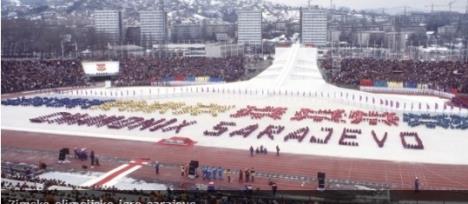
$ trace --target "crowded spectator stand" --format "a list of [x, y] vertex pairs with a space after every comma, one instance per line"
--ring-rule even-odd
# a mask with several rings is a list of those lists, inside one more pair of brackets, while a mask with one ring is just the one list
[[[464, 94], [468, 93], [468, 87], [466, 75], [468, 68], [468, 63], [459, 61], [429, 61], [407, 60], [388, 60], [369, 58], [346, 58], [340, 61], [340, 70], [339, 74], [332, 75], [329, 79], [330, 82], [338, 85], [359, 87], [360, 90], [368, 92], [379, 93], [422, 95], [436, 96], [442, 98], [451, 99], [451, 105], [463, 108], [468, 107]], [[322, 68], [329, 71], [332, 67], [331, 59], [329, 58], [320, 61]]]
[[2, 192], [2, 196], [9, 196], [9, 192], [16, 191], [26, 191], [28, 192], [45, 190], [55, 186], [67, 187], [67, 189], [83, 189], [77, 186], [71, 185], [63, 181], [57, 179], [53, 179], [39, 178], [38, 176], [45, 172], [47, 168], [45, 164], [41, 162], [39, 166], [23, 163], [2, 162], [2, 180], [1, 184]]
[[184, 81], [191, 85], [192, 83], [189, 82], [209, 83], [208, 82], [214, 83], [227, 81], [228, 82], [239, 80], [245, 72], [243, 58], [241, 57], [213, 58], [185, 57], [171, 57], [165, 58], [143, 57], [129, 57], [120, 60], [121, 72], [114, 84], [117, 86], [147, 86], [156, 84], [161, 85], [174, 83], [174, 85], [180, 84]]
[[[171, 85], [183, 85], [228, 82], [237, 81], [243, 76], [245, 71], [243, 57], [213, 58], [196, 58], [174, 57], [165, 58], [145, 57], [136, 57], [133, 56], [119, 59], [120, 70], [114, 82], [114, 86], [141, 86], [162, 85], [166, 84]], [[97, 76], [89, 76], [85, 74], [82, 64], [78, 59], [74, 59], [70, 60], [66, 59], [42, 60], [32, 59], [23, 59], [21, 60], [2, 60], [2, 93], [12, 93], [24, 91], [83, 86], [87, 85]]]
[[[331, 76], [330, 82], [339, 85], [348, 85], [366, 87], [405, 88], [410, 89], [430, 89], [454, 94], [459, 93], [468, 93], [468, 85], [466, 77], [466, 73], [468, 69], [468, 63], [459, 61], [429, 61], [407, 60], [387, 60], [371, 58], [345, 58], [341, 60], [339, 73]], [[332, 64], [330, 59], [321, 61], [321, 68], [328, 70], [332, 68]]]
[[1, 90], [1, 94], [43, 89], [49, 89], [63, 87], [81, 86], [86, 85], [86, 77], [82, 68], [79, 60], [66, 60], [62, 59], [52, 60], [31, 60], [27, 59], [15, 60], [2, 60], [1, 61], [2, 86]]

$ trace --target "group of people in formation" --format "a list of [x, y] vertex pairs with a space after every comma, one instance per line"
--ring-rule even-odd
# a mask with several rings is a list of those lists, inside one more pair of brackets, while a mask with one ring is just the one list
[[[260, 147], [256, 147], [255, 150], [253, 146], [250, 146], [249, 150], [250, 152], [250, 156], [252, 157], [256, 154], [268, 154], [268, 152], [267, 148], [262, 145]], [[276, 146], [276, 155], [279, 156], [280, 150], [279, 146], [277, 144]]]

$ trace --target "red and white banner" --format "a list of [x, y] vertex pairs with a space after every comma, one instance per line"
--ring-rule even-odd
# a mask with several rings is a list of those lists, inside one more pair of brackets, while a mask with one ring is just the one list
[[146, 159], [139, 159], [137, 160], [133, 160], [128, 163], [129, 164], [124, 164], [96, 178], [94, 178], [82, 184], [81, 185], [81, 186], [86, 187], [92, 187], [96, 188], [107, 187], [111, 187], [115, 185], [119, 180], [135, 171], [139, 169], [144, 165], [148, 165], [148, 160]]

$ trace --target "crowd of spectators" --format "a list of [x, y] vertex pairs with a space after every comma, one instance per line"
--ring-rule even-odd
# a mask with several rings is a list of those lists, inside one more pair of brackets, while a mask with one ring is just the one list
[[161, 81], [168, 77], [173, 77], [173, 79], [181, 79], [189, 77], [207, 76], [224, 79], [224, 81], [235, 81], [239, 79], [243, 76], [245, 71], [244, 66], [244, 61], [242, 57], [219, 58], [183, 57], [185, 58], [178, 57], [162, 58], [164, 59], [149, 57], [131, 57], [120, 60], [120, 73], [115, 84], [123, 86], [143, 85], [147, 85], [153, 82]]
[[[76, 186], [70, 185], [63, 181], [55, 179], [47, 179], [35, 177], [29, 178], [17, 176], [9, 175], [11, 176], [5, 177], [6, 179], [1, 182], [2, 189], [15, 190], [42, 190], [46, 189], [51, 186], [60, 186], [69, 187], [73, 189], [79, 188]], [[14, 183], [11, 181], [20, 181]]]
[[175, 191], [171, 190], [163, 191], [140, 191], [136, 190], [130, 191], [121, 191], [114, 189], [110, 189], [95, 191], [72, 190], [66, 191], [57, 190], [37, 191], [3, 191], [1, 199], [2, 203], [36, 203], [39, 201], [50, 203], [94, 203], [98, 202], [105, 203], [127, 203], [131, 202], [136, 203], [212, 203], [226, 204], [231, 203], [269, 203], [273, 204], [286, 203], [308, 203], [302, 199], [298, 199], [291, 196], [287, 197], [272, 197], [270, 192], [251, 190], [247, 189], [240, 191], [218, 191], [214, 192], [202, 191]]
[[1, 188], [3, 190], [44, 190], [51, 186], [62, 186], [71, 188], [75, 189], [77, 186], [70, 185], [63, 181], [55, 179], [51, 179], [41, 178], [37, 176], [44, 172], [44, 167], [32, 165], [29, 165], [21, 163], [17, 164], [13, 163], [2, 163], [2, 168], [1, 179], [2, 177]]
[[[348, 85], [355, 86], [359, 85], [360, 81], [365, 79], [374, 80], [378, 80], [397, 81], [401, 82], [410, 81], [418, 83], [427, 84], [429, 88], [448, 92], [455, 88], [459, 92], [468, 93], [468, 62], [440, 61], [428, 61], [406, 60], [386, 60], [370, 58], [346, 58], [341, 61], [341, 66], [340, 71], [330, 76], [330, 82], [339, 85]], [[321, 61], [321, 67], [325, 69], [332, 69], [331, 59]]]
[[[403, 82], [408, 81], [426, 84], [433, 89], [445, 91], [457, 90], [463, 93], [468, 93], [468, 63], [464, 62], [442, 61], [391, 60], [367, 58], [346, 58], [341, 61], [340, 71], [330, 76], [329, 81], [335, 84], [357, 86], [363, 79], [397, 81]], [[149, 85], [153, 82], [157, 82], [169, 78], [174, 80], [202, 76], [208, 76], [222, 79], [226, 81], [237, 81], [245, 74], [244, 61], [243, 57], [217, 58], [200, 58], [178, 57], [159, 58], [151, 57], [128, 57], [120, 59], [120, 73], [116, 78], [115, 85], [126, 86]], [[1, 89], [2, 93], [10, 93], [30, 90], [86, 85], [86, 78], [79, 60], [1, 60], [1, 68], [2, 80]], [[331, 59], [320, 61], [323, 69], [332, 69]]]
[[[217, 58], [200, 58], [178, 57], [161, 58], [149, 57], [128, 57], [119, 59], [120, 65], [120, 72], [116, 78], [115, 85], [120, 86], [131, 86], [146, 85], [166, 79], [179, 80], [184, 80], [190, 77], [211, 77], [226, 81], [235, 81], [240, 79], [245, 73], [243, 57]], [[1, 68], [2, 80], [1, 89], [2, 93], [9, 93], [33, 90], [86, 85], [87, 78], [83, 70], [79, 60], [1, 60]]]
[[[195, 189], [188, 191], [167, 189], [166, 191], [156, 191], [128, 190], [124, 191], [113, 187], [96, 189], [88, 189], [68, 184], [62, 180], [38, 178], [35, 172], [38, 169], [25, 164], [2, 163], [2, 177], [1, 188], [2, 190], [1, 203], [11, 203], [14, 201], [18, 203], [22, 202], [45, 201], [49, 203], [56, 203], [57, 201], [80, 202], [89, 200], [110, 202], [115, 203], [131, 201], [137, 201], [141, 203], [173, 201], [189, 203], [254, 203], [258, 202], [263, 203], [277, 203], [278, 198], [272, 197], [270, 193], [266, 191], [260, 192], [255, 192], [246, 188], [238, 191], [215, 191], [217, 192]], [[57, 188], [48, 188], [56, 186], [68, 187], [63, 189]], [[280, 198], [283, 203], [287, 203], [287, 198]], [[253, 168], [248, 172], [254, 172]], [[28, 171], [19, 170], [17, 169], [24, 169]]]
[[1, 60], [1, 89], [2, 93], [8, 93], [25, 91], [30, 90], [44, 89], [62, 87], [85, 85], [85, 77], [83, 69], [81, 67], [81, 63], [77, 60]]

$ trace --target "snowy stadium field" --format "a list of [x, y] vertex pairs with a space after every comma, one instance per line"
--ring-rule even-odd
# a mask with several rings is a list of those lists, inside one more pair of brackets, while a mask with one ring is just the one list
[[[59, 108], [11, 106], [2, 106], [2, 129], [84, 136], [155, 142], [175, 136], [186, 137], [196, 141], [195, 145], [248, 150], [250, 146], [264, 146], [272, 153], [278, 144], [282, 152], [341, 157], [443, 164], [468, 164], [468, 131], [460, 129], [428, 128], [423, 125], [411, 128], [403, 119], [403, 113], [456, 114], [462, 116], [468, 116], [468, 110], [452, 109], [443, 109], [446, 99], [424, 96], [410, 96], [369, 93], [339, 88], [326, 83], [323, 79], [317, 66], [316, 49], [294, 45], [290, 48], [279, 48], [272, 66], [256, 77], [248, 81], [215, 85], [202, 85], [186, 87], [142, 87], [100, 88], [44, 94], [42, 96], [98, 99], [139, 100], [149, 103], [181, 102], [188, 105], [205, 104], [231, 105], [235, 107], [214, 117], [209, 114], [194, 115], [152, 112], [146, 113], [139, 111], [120, 111], [116, 108], [109, 110], [98, 110], [75, 108]], [[180, 132], [168, 131], [128, 130], [127, 128], [113, 129], [102, 127], [39, 123], [31, 123], [28, 119], [61, 111], [72, 113], [87, 113], [93, 116], [101, 114], [144, 117], [145, 119], [154, 118], [175, 118], [179, 121], [197, 121], [195, 124], [182, 128]], [[348, 118], [350, 111], [359, 111], [395, 112], [399, 118], [398, 125], [387, 125], [380, 122], [372, 126], [366, 121], [355, 124], [351, 124]], [[327, 110], [343, 109], [345, 121], [340, 123], [329, 121], [316, 122], [309, 119], [298, 121], [289, 120], [302, 108]], [[278, 121], [267, 117], [256, 120], [247, 116], [235, 118], [229, 116], [248, 106], [267, 107], [287, 107], [286, 111]], [[400, 132], [416, 132], [425, 149], [412, 149], [404, 148]], [[205, 136], [203, 131], [211, 131], [221, 121], [236, 122], [235, 126], [227, 127], [228, 131], [219, 136]], [[257, 138], [258, 134], [269, 125], [284, 125], [284, 130], [272, 139], [265, 136]], [[284, 142], [285, 135], [307, 126], [310, 130], [302, 142], [292, 139]], [[349, 133], [348, 135], [356, 135], [355, 139], [347, 137], [345, 141], [358, 142], [358, 146], [343, 145], [339, 142], [345, 129], [362, 129], [360, 134]], [[238, 135], [230, 137], [229, 133], [257, 123], [258, 127], [252, 134], [245, 138]], [[327, 135], [321, 128], [333, 128], [333, 132], [327, 144], [319, 144], [310, 141], [312, 135], [323, 140]], [[417, 145], [418, 141], [413, 137], [406, 137], [406, 143]], [[372, 131], [376, 133], [377, 139], [373, 136]], [[379, 141], [384, 144], [379, 147]], [[383, 139], [385, 132], [387, 137]]]

